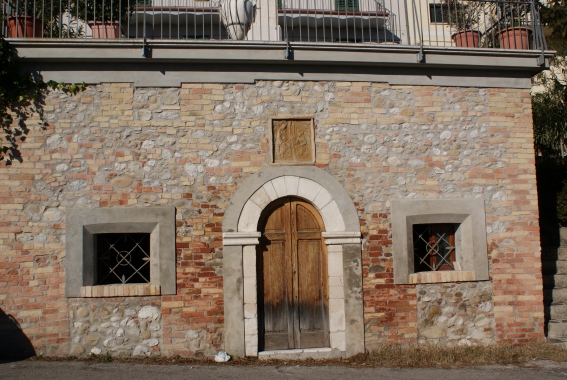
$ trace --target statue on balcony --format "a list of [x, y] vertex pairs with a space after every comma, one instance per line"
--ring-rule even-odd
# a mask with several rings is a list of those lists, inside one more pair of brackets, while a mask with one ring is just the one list
[[229, 37], [233, 40], [244, 40], [254, 20], [255, 5], [253, 4], [251, 0], [221, 0], [221, 19], [228, 33]]

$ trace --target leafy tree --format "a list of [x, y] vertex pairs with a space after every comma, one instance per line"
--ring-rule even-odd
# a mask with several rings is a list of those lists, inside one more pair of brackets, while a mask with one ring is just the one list
[[538, 156], [562, 158], [567, 155], [566, 147], [567, 137], [567, 63], [565, 59], [567, 52], [567, 0], [551, 0], [545, 5], [541, 5], [541, 13], [542, 23], [551, 30], [546, 40], [549, 48], [559, 52], [551, 61], [551, 70], [539, 74], [534, 81], [536, 88], [532, 96], [535, 148]]

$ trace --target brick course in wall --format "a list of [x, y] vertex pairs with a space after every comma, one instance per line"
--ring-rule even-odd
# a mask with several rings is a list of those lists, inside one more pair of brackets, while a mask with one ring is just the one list
[[[39, 355], [68, 355], [76, 335], [71, 314], [80, 301], [64, 297], [65, 210], [70, 207], [143, 207], [149, 205], [174, 205], [177, 210], [177, 295], [127, 299], [132, 309], [157, 304], [162, 312], [158, 347], [143, 353], [208, 357], [223, 346], [222, 221], [230, 196], [249, 174], [269, 165], [269, 125], [271, 117], [313, 116], [315, 128], [316, 166], [334, 176], [351, 195], [359, 216], [363, 240], [363, 277], [366, 349], [385, 343], [416, 343], [418, 339], [418, 298], [415, 285], [394, 285], [389, 200], [405, 198], [453, 198], [482, 197], [485, 201], [489, 264], [493, 290], [495, 341], [519, 343], [543, 337], [543, 314], [539, 234], [530, 95], [529, 90], [407, 86], [360, 82], [295, 82], [265, 81], [252, 84], [185, 84], [180, 88], [136, 88], [130, 83], [114, 83], [92, 86], [74, 96], [57, 91], [48, 94], [44, 111], [47, 124], [42, 128], [37, 114], [25, 121], [31, 131], [21, 146], [22, 161], [0, 166], [0, 309], [16, 319]], [[88, 299], [89, 307], [107, 305], [112, 298]], [[418, 285], [425, 293], [438, 285]]]

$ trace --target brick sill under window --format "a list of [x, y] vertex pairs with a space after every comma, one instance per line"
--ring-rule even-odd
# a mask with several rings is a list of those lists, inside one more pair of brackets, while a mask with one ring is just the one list
[[432, 283], [476, 281], [476, 276], [474, 271], [438, 271], [436, 272], [424, 272], [409, 274], [408, 277], [409, 284]]
[[116, 284], [114, 285], [84, 286], [81, 287], [80, 292], [80, 297], [89, 298], [115, 297], [130, 296], [138, 296], [161, 295], [161, 285], [139, 284]]

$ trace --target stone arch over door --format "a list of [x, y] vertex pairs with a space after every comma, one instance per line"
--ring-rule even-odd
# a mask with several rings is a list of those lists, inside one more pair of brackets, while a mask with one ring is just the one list
[[[360, 224], [354, 205], [348, 193], [336, 179], [326, 172], [315, 167], [280, 166], [266, 168], [246, 179], [234, 194], [223, 218], [223, 239], [225, 350], [235, 356], [258, 356], [258, 334], [256, 248], [259, 242], [258, 222], [263, 209], [276, 199], [289, 196], [302, 198], [313, 205], [320, 214], [325, 226], [324, 237], [328, 252], [330, 340], [330, 349], [316, 352], [308, 350], [294, 350], [293, 357], [327, 357], [350, 356], [364, 351], [364, 340]], [[277, 355], [282, 353], [272, 352], [264, 355]]]

